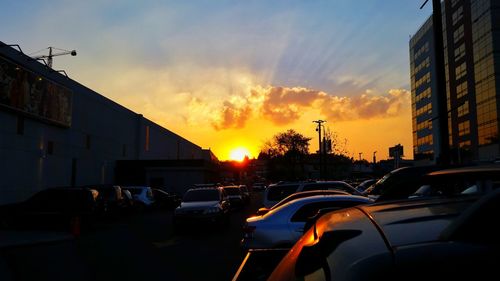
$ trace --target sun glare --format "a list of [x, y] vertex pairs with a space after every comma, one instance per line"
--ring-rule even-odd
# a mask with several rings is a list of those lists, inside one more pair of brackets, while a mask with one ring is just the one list
[[230, 159], [235, 161], [239, 161], [240, 162], [244, 160], [245, 156], [250, 157], [250, 153], [247, 148], [239, 147], [232, 150], [231, 149], [230, 155]]

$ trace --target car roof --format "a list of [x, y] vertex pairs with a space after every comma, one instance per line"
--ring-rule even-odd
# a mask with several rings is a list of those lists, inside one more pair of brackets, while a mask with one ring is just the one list
[[444, 199], [402, 200], [389, 203], [367, 205], [356, 207], [366, 214], [383, 234], [387, 242], [393, 247], [417, 243], [429, 242], [438, 240], [442, 232], [468, 207], [479, 198], [471, 196], [462, 198]]
[[193, 187], [195, 188], [191, 188], [187, 190], [187, 192], [194, 191], [199, 191], [212, 190], [221, 191], [222, 187]]
[[312, 202], [328, 200], [335, 200], [354, 201], [358, 201], [373, 202], [370, 198], [362, 196], [354, 195], [342, 195], [326, 194], [324, 195], [316, 195], [305, 197], [298, 198], [294, 200], [292, 200], [283, 206], [294, 204], [306, 204]]
[[448, 169], [440, 170], [429, 173], [425, 175], [425, 179], [446, 178], [468, 177], [470, 176], [478, 178], [490, 178], [488, 177], [496, 178], [500, 178], [500, 165], [482, 165], [480, 166], [472, 166], [457, 168]]

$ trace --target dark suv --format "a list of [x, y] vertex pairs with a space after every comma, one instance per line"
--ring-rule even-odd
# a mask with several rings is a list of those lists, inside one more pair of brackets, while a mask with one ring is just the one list
[[394, 170], [387, 174], [363, 193], [378, 202], [393, 200], [406, 199], [416, 191], [423, 183], [422, 179], [425, 174], [441, 169], [437, 166], [421, 166], [417, 167], [405, 167]]
[[46, 229], [68, 229], [76, 218], [81, 223], [86, 226], [93, 221], [97, 207], [97, 199], [98, 193], [96, 190], [85, 188], [51, 188], [40, 191], [24, 202], [0, 206], [0, 226], [9, 228]]
[[229, 222], [230, 206], [227, 195], [223, 188], [219, 187], [214, 188], [193, 188], [188, 190], [184, 195], [180, 206], [175, 209], [174, 214], [174, 224], [179, 225], [185, 223], [201, 222], [212, 223], [216, 223]]

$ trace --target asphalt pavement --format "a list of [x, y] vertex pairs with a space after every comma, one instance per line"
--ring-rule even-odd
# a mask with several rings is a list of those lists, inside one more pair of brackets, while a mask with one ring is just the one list
[[[101, 221], [90, 230], [84, 231], [77, 237], [59, 234], [43, 234], [49, 238], [37, 242], [12, 244], [0, 248], [0, 279], [5, 281], [18, 280], [107, 280], [177, 280], [181, 281], [200, 280], [231, 280], [245, 255], [239, 246], [242, 235], [241, 228], [246, 218], [257, 210], [261, 202], [261, 193], [253, 193], [251, 204], [232, 213], [230, 225], [224, 227], [201, 225], [178, 231], [174, 230], [172, 223], [172, 211], [154, 211]], [[33, 240], [44, 236], [39, 233], [32, 233]], [[30, 233], [23, 233], [29, 237]]]

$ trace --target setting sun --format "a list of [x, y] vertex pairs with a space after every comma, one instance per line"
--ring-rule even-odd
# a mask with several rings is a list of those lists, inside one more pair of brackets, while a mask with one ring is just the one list
[[232, 150], [231, 149], [230, 155], [230, 159], [236, 161], [240, 161], [240, 162], [244, 160], [245, 156], [250, 157], [250, 153], [248, 149], [241, 147], [239, 147]]

